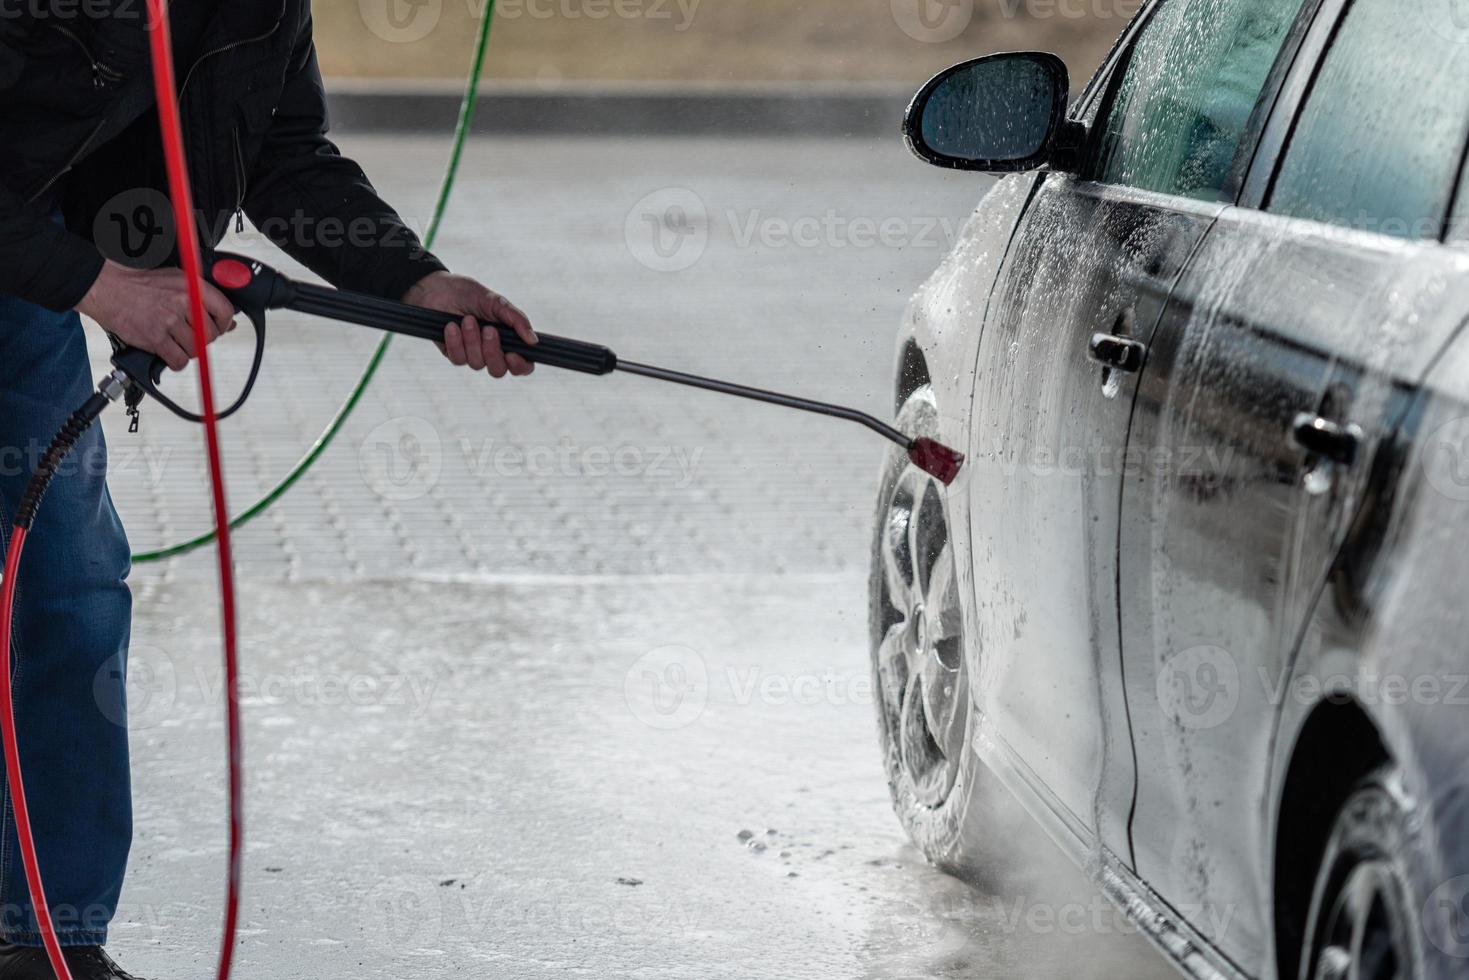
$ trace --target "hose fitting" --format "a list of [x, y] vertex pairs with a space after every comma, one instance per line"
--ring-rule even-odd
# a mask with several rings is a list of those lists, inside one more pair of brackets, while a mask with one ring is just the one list
[[114, 371], [99, 382], [97, 391], [79, 408], [64, 423], [41, 458], [20, 502], [14, 522], [15, 526], [26, 530], [30, 529], [44, 497], [61, 465], [83, 435], [95, 422], [108, 405], [123, 397], [131, 382], [121, 371]]

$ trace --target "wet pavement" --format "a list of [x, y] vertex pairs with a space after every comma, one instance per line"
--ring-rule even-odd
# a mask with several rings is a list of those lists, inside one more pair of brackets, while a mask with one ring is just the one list
[[[930, 869], [905, 841], [890, 808], [877, 748], [867, 661], [865, 570], [880, 443], [858, 428], [627, 380], [553, 375], [499, 384], [459, 377], [430, 350], [400, 344], [338, 445], [280, 506], [239, 536], [250, 835], [239, 973], [266, 977], [783, 977], [1163, 978], [1172, 972], [1080, 877], [1060, 869], [1039, 834], [1006, 828], [1003, 848], [1035, 856], [973, 889]], [[602, 339], [626, 356], [886, 410], [897, 316], [983, 190], [978, 180], [919, 166], [893, 142], [477, 141], [440, 253], [515, 298], [545, 330]], [[224, 872], [223, 744], [211, 554], [136, 570], [138, 613], [131, 679], [138, 837], [114, 946], [125, 966], [150, 977], [202, 976], [213, 961]], [[246, 415], [227, 429], [232, 498], [240, 505], [281, 475], [330, 414], [371, 347], [371, 337], [284, 317], [274, 321], [269, 373]], [[139, 549], [184, 537], [207, 523], [197, 434], [152, 410], [137, 437], [109, 420], [119, 505]], [[378, 137], [346, 141], [408, 214], [426, 215], [443, 143]], [[237, 375], [246, 352], [236, 336], [223, 371]]]

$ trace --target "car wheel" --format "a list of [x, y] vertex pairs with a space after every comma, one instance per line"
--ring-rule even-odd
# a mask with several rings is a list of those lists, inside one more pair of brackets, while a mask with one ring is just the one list
[[1301, 980], [1414, 980], [1423, 976], [1421, 902], [1414, 899], [1415, 868], [1418, 856], [1410, 823], [1411, 810], [1395, 767], [1387, 766], [1362, 781], [1341, 808], [1318, 871], [1309, 912], [1300, 972]]
[[[970, 743], [970, 697], [958, 580], [942, 485], [912, 466], [903, 452], [895, 449], [884, 467], [878, 508], [870, 590], [870, 621], [874, 690], [882, 752], [895, 809], [908, 835], [930, 860], [953, 872], [967, 873], [964, 844], [978, 763]], [[937, 436], [937, 411], [926, 388], [919, 390], [899, 413], [898, 426], [910, 434]]]

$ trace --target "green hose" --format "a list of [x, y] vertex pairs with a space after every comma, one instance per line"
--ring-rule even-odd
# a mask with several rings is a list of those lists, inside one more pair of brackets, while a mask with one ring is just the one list
[[[231, 530], [243, 527], [265, 512], [289, 491], [311, 468], [332, 444], [355, 409], [378, 371], [391, 344], [391, 335], [385, 335], [378, 344], [361, 376], [342, 405], [309, 449], [278, 484], [259, 500], [230, 521]], [[470, 133], [495, 10], [495, 0], [486, 1], [468, 81], [462, 101], [454, 139], [432, 217], [425, 236], [425, 247], [433, 246], [454, 187], [464, 147]], [[184, 542], [133, 556], [134, 564], [154, 562], [187, 554], [214, 541], [217, 533], [212, 530]]]

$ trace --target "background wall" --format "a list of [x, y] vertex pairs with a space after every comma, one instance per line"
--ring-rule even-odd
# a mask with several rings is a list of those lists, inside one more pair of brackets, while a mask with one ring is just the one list
[[[565, 80], [728, 82], [917, 81], [963, 58], [998, 50], [1038, 47], [1065, 57], [1079, 86], [1097, 65], [1142, 0], [498, 0], [489, 78], [554, 82]], [[463, 76], [477, 25], [489, 0], [315, 0], [317, 31], [324, 70], [330, 75], [388, 78], [458, 79]]]

